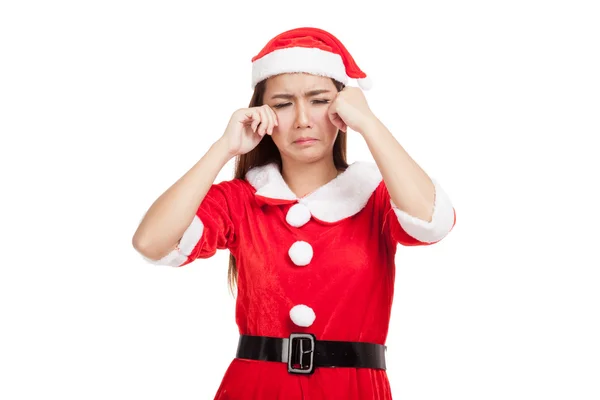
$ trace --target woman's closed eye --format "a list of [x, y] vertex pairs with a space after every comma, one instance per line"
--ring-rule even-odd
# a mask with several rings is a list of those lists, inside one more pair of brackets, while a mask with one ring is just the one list
[[[274, 105], [273, 107], [277, 109], [285, 107], [291, 104], [291, 103], [287, 102], [289, 103], [282, 103]], [[329, 100], [313, 100], [318, 104], [325, 104], [329, 103]]]

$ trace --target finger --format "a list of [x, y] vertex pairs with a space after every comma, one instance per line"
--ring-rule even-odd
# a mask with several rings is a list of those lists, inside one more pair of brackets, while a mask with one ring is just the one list
[[272, 124], [271, 135], [273, 131], [278, 125], [278, 120], [276, 112], [271, 108], [272, 107], [267, 106], [268, 111], [272, 118], [273, 126]]
[[332, 124], [339, 128], [338, 121], [339, 120], [341, 119], [338, 114], [335, 108], [334, 103], [332, 103], [329, 107], [327, 113], [328, 117]]
[[338, 93], [335, 100], [332, 102], [328, 108], [328, 116], [331, 122], [339, 129], [345, 132], [346, 132], [346, 125], [342, 118], [340, 116], [337, 111], [337, 105], [336, 101], [338, 95], [339, 97], [339, 93]]
[[260, 116], [260, 123], [257, 129], [257, 132], [261, 137], [264, 136], [269, 125], [269, 119], [264, 108], [260, 107], [260, 108], [256, 109]]
[[269, 107], [268, 108], [269, 112], [273, 119], [273, 126], [271, 130], [271, 134], [272, 134], [275, 128], [279, 126], [278, 118], [277, 114], [273, 108]]
[[260, 114], [257, 110], [253, 110], [253, 120], [251, 125], [251, 129], [256, 133], [258, 127], [261, 122]]
[[268, 105], [264, 105], [261, 107], [267, 121], [266, 120], [265, 130], [265, 134], [269, 134], [270, 135], [272, 131], [274, 122], [272, 114], [270, 113]]
[[278, 124], [276, 115], [270, 108], [269, 111], [268, 111], [271, 116], [272, 122], [271, 128], [269, 134], [272, 135]]
[[335, 114], [330, 114], [328, 115], [331, 122], [331, 123], [339, 129], [342, 129], [343, 125], [343, 123], [339, 115], [334, 113]]
[[251, 109], [250, 111], [246, 112], [245, 111], [244, 118], [241, 122], [246, 125], [246, 124], [250, 124], [253, 120], [253, 113]]
[[347, 125], [342, 121], [344, 120], [339, 119], [337, 123], [338, 128], [342, 131], [345, 132], [347, 131]]
[[251, 121], [253, 121], [255, 115], [253, 110], [251, 109], [244, 113], [245, 118], [240, 122], [243, 122], [245, 124], [251, 123]]

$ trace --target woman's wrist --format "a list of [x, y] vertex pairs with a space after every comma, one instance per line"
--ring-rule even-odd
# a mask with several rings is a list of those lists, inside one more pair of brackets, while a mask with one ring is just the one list
[[230, 160], [236, 156], [236, 155], [231, 152], [228, 145], [223, 138], [221, 138], [212, 144], [211, 150], [214, 150], [222, 161], [223, 165], [230, 161]]

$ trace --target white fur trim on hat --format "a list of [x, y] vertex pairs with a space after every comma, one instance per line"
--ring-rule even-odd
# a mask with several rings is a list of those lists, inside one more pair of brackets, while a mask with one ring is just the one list
[[283, 73], [303, 72], [333, 78], [340, 82], [347, 84], [349, 79], [346, 72], [342, 57], [338, 54], [316, 48], [294, 47], [275, 50], [252, 63], [252, 89], [259, 82], [269, 77]]
[[286, 221], [292, 226], [296, 227], [300, 227], [307, 223], [310, 219], [311, 215], [310, 211], [307, 206], [301, 203], [298, 203], [291, 206], [286, 215]]
[[154, 260], [143, 256], [145, 260], [152, 264], [159, 265], [164, 265], [178, 267], [182, 265], [187, 259], [200, 239], [204, 229], [204, 225], [196, 214], [191, 223], [186, 230], [176, 248], [171, 251], [170, 253], [158, 260]]
[[291, 310], [289, 314], [291, 319], [297, 326], [306, 327], [311, 326], [316, 318], [316, 316], [312, 308], [302, 304], [294, 306]]
[[391, 205], [403, 229], [412, 237], [420, 241], [428, 243], [433, 243], [441, 240], [449, 233], [454, 224], [454, 209], [448, 196], [436, 180], [432, 179], [435, 189], [435, 197], [433, 214], [430, 222], [425, 221], [410, 215], [396, 206], [391, 199]]
[[313, 255], [313, 250], [312, 246], [308, 243], [303, 241], [295, 241], [289, 249], [288, 253], [291, 259], [295, 265], [301, 266], [305, 266], [309, 264], [312, 259]]

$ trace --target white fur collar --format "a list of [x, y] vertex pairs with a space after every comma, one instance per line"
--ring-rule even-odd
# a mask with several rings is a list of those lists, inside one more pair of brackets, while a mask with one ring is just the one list
[[335, 222], [358, 213], [366, 204], [374, 191], [382, 180], [382, 176], [375, 162], [357, 161], [347, 166], [349, 167], [335, 178], [306, 196], [299, 198], [295, 195], [284, 180], [276, 163], [272, 163], [262, 166], [251, 168], [246, 175], [246, 179], [256, 190], [255, 195], [278, 200], [296, 201], [307, 206], [313, 216], [318, 219], [327, 222]]

